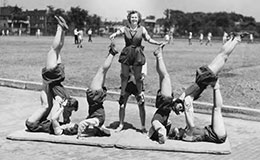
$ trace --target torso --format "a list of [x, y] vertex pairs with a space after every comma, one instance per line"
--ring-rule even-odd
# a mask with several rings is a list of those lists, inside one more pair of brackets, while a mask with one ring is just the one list
[[133, 30], [128, 27], [124, 27], [124, 37], [126, 45], [127, 46], [133, 45], [134, 46], [141, 46], [142, 39], [143, 37], [143, 28], [144, 27], [141, 26], [137, 27], [137, 29]]

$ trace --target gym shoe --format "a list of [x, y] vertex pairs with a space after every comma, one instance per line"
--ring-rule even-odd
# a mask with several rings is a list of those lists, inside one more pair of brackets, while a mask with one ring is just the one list
[[118, 51], [115, 49], [115, 45], [112, 41], [111, 44], [109, 46], [109, 53], [113, 55], [114, 57], [117, 53], [118, 55]]
[[58, 17], [59, 16], [54, 16], [56, 20], [57, 20], [59, 25], [65, 30], [68, 30], [69, 29], [68, 25], [67, 25], [65, 20], [63, 20], [65, 19], [60, 16]]

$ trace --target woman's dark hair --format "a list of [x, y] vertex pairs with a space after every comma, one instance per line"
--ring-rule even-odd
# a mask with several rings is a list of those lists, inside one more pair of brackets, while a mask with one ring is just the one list
[[128, 13], [127, 18], [129, 23], [131, 23], [131, 15], [133, 14], [137, 14], [138, 16], [138, 25], [139, 25], [142, 19], [140, 12], [139, 12], [135, 10], [131, 10], [133, 11], [128, 11]]
[[73, 127], [64, 129], [63, 132], [64, 135], [76, 135], [78, 132], [78, 124], [75, 124]]

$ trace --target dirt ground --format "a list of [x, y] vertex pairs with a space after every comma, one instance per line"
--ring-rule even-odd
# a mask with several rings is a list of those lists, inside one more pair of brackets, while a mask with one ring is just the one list
[[[259, 43], [249, 44], [243, 42], [236, 47], [219, 76], [223, 94], [224, 104], [229, 105], [253, 108], [260, 109], [260, 63], [260, 58], [259, 53], [260, 47]], [[0, 65], [0, 77], [20, 80], [41, 82], [41, 69], [44, 65], [46, 56], [52, 42], [53, 37], [42, 37], [38, 38], [31, 36], [23, 37], [0, 37], [0, 50], [1, 54]], [[213, 41], [212, 46], [200, 45], [197, 39], [193, 39], [193, 45], [188, 45], [188, 40], [182, 39], [174, 39], [172, 44], [167, 45], [164, 50], [164, 58], [169, 73], [171, 77], [174, 94], [177, 96], [194, 81], [195, 74], [195, 70], [202, 65], [208, 64], [218, 53], [222, 45], [220, 41]], [[66, 76], [65, 85], [79, 87], [88, 87], [95, 73], [107, 54], [108, 46], [110, 42], [108, 38], [93, 37], [93, 44], [83, 40], [83, 48], [78, 48], [73, 43], [73, 37], [69, 36], [66, 38], [64, 47], [62, 51], [63, 61], [66, 67]], [[146, 56], [148, 64], [148, 74], [145, 81], [145, 86], [146, 94], [154, 96], [158, 88], [158, 76], [155, 69], [155, 60], [152, 53], [157, 47], [144, 42]], [[107, 88], [110, 90], [119, 91], [120, 81], [120, 65], [117, 61], [118, 57], [117, 55], [107, 77]], [[206, 90], [199, 101], [212, 102], [212, 95], [211, 90]], [[124, 42], [122, 38], [117, 38], [115, 42], [119, 51], [123, 48]]]

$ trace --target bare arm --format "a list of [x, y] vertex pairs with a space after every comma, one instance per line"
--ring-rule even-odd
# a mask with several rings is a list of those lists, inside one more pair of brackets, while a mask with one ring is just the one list
[[51, 119], [52, 121], [52, 125], [54, 132], [55, 135], [61, 135], [63, 130], [62, 129], [59, 123], [59, 118], [63, 112], [64, 110], [64, 106], [66, 105], [67, 101], [66, 99], [66, 101], [62, 101], [61, 97], [57, 96], [56, 95], [55, 100], [56, 102], [53, 104], [57, 106], [58, 110], [53, 114]]
[[143, 36], [145, 40], [151, 44], [157, 45], [161, 45], [163, 42], [159, 42], [152, 39], [145, 28], [143, 26]]
[[110, 40], [114, 40], [115, 37], [123, 33], [124, 33], [124, 27], [123, 27], [119, 29], [111, 35], [110, 35], [109, 39], [110, 37]]

